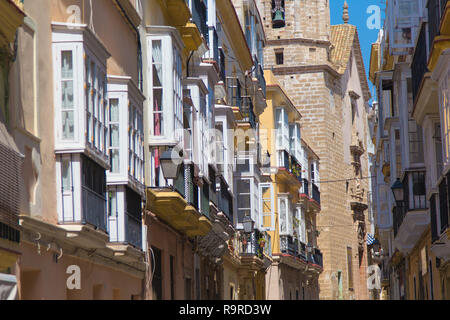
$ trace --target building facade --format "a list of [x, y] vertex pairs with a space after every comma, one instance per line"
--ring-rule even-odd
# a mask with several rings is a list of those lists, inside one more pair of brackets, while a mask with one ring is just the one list
[[366, 234], [370, 226], [367, 213], [369, 184], [368, 151], [370, 142], [367, 115], [369, 111], [368, 103], [370, 96], [356, 27], [348, 24], [348, 8], [344, 7], [344, 25], [330, 26], [329, 2], [325, 0], [307, 1], [258, 1], [263, 16], [267, 42], [264, 55], [267, 68], [271, 68], [276, 78], [302, 115], [302, 133], [320, 159], [320, 180], [313, 181], [320, 186], [320, 213], [317, 217], [317, 227], [320, 234], [318, 244], [323, 254], [323, 271], [319, 277], [320, 299], [367, 299], [367, 257]]
[[377, 150], [375, 170], [377, 175], [376, 202], [377, 227], [382, 247], [382, 258], [380, 262], [382, 269], [382, 288], [386, 298], [395, 299], [421, 300], [448, 299], [448, 237], [446, 233], [448, 225], [447, 173], [445, 165], [446, 139], [446, 73], [445, 42], [448, 1], [431, 1], [388, 2], [385, 25], [377, 42], [372, 47], [371, 78], [377, 89], [377, 127], [376, 140]]
[[267, 85], [267, 107], [261, 118], [261, 126], [263, 141], [263, 153], [270, 153], [270, 167], [265, 173], [271, 177], [271, 181], [263, 185], [260, 193], [263, 200], [263, 226], [268, 230], [272, 240], [272, 264], [267, 273], [266, 280], [267, 298], [271, 300], [310, 300], [319, 298], [318, 276], [323, 271], [322, 255], [317, 246], [316, 216], [320, 211], [320, 190], [318, 185], [312, 181], [319, 181], [319, 159], [301, 136], [301, 115], [278, 82], [271, 71], [265, 70]]

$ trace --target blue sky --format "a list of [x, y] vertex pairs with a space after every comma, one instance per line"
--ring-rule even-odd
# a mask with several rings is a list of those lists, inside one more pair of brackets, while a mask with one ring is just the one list
[[[357, 26], [366, 72], [368, 77], [369, 66], [370, 60], [371, 44], [377, 40], [379, 29], [370, 29], [368, 26], [368, 21], [371, 17], [373, 12], [366, 13], [370, 5], [377, 5], [381, 10], [381, 26], [384, 24], [385, 0], [347, 0], [349, 7], [349, 16], [350, 18], [349, 23], [353, 25]], [[334, 25], [343, 23], [342, 17], [343, 11], [344, 0], [330, 0], [331, 24]], [[373, 96], [374, 94], [372, 85], [369, 80], [369, 85]]]

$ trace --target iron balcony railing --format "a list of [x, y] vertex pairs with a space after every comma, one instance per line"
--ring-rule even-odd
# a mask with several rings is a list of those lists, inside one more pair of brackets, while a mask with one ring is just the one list
[[239, 251], [240, 255], [247, 256], [256, 256], [262, 259], [264, 256], [264, 248], [260, 243], [260, 239], [265, 238], [265, 234], [257, 230], [254, 230], [251, 234], [247, 234], [243, 233], [240, 234], [241, 238]]
[[318, 186], [316, 184], [312, 183], [312, 196], [313, 200], [315, 200], [319, 205], [320, 203], [320, 192]]
[[428, 71], [427, 66], [427, 54], [426, 31], [426, 24], [423, 24], [420, 32], [411, 67], [412, 77], [412, 84], [413, 98], [415, 103], [417, 97], [424, 74]]
[[199, 205], [199, 200], [198, 193], [199, 195], [199, 190], [198, 186], [194, 182], [194, 169], [193, 164], [186, 165], [181, 163], [177, 177], [174, 182], [174, 190], [180, 194], [186, 201], [196, 209], [199, 210], [200, 206]]
[[196, 25], [198, 29], [199, 29], [207, 43], [209, 43], [208, 27], [207, 22], [207, 9], [203, 1], [199, 0], [192, 0], [192, 20]]
[[313, 258], [314, 262], [313, 263], [320, 266], [321, 267], [323, 267], [323, 256], [321, 252], [318, 248], [314, 248], [313, 251]]
[[253, 103], [251, 97], [247, 96], [243, 96], [242, 99], [241, 107], [240, 109], [243, 116], [243, 122], [249, 122], [252, 128], [256, 128], [256, 117], [254, 113]]
[[241, 95], [241, 85], [239, 79], [234, 77], [226, 77], [227, 87], [227, 100], [230, 106], [238, 106], [240, 110], [241, 108], [241, 104], [242, 100]]
[[440, 209], [440, 220], [441, 228], [440, 233], [444, 232], [449, 226], [449, 212], [448, 199], [450, 192], [450, 173], [448, 173], [446, 177], [447, 178], [444, 178], [439, 187]]
[[210, 27], [211, 31], [212, 29], [213, 38], [213, 42], [212, 46], [213, 50], [213, 58], [218, 64], [219, 62], [220, 57], [219, 54], [219, 40], [217, 32], [215, 28], [214, 27]]
[[430, 217], [431, 231], [432, 243], [433, 243], [439, 239], [439, 237], [437, 225], [437, 218], [436, 194], [433, 194], [430, 199]]
[[301, 193], [306, 195], [309, 196], [309, 182], [306, 178], [302, 179], [303, 183], [302, 184], [302, 189]]
[[225, 59], [225, 54], [222, 48], [219, 48], [218, 51], [219, 57], [218, 55], [219, 63], [219, 74], [220, 80], [224, 82], [225, 84], [226, 78]]
[[106, 200], [105, 196], [100, 195], [88, 188], [82, 185], [82, 193], [83, 213], [82, 222], [92, 225], [103, 231], [107, 232], [107, 221], [106, 204]]
[[220, 210], [226, 215], [230, 222], [233, 222], [233, 214], [232, 210], [233, 210], [232, 198], [228, 190], [228, 185], [225, 180], [221, 175], [219, 178], [220, 181], [219, 186], [220, 184], [220, 189], [218, 193], [218, 202], [219, 210]]
[[440, 28], [441, 20], [445, 12], [446, 5], [448, 0], [428, 0], [428, 19], [429, 49], [433, 45], [434, 38], [440, 34]]
[[299, 252], [298, 246], [298, 242], [293, 240], [295, 239], [290, 235], [280, 235], [280, 247], [281, 253], [288, 254], [292, 256], [297, 257]]
[[306, 246], [303, 242], [299, 241], [291, 236], [292, 235], [280, 235], [280, 249], [281, 253], [286, 254], [302, 259], [303, 261], [307, 261], [307, 257]]
[[264, 98], [266, 95], [266, 81], [264, 77], [264, 73], [263, 68], [257, 56], [258, 55], [254, 55], [254, 64], [253, 69], [254, 67], [253, 75], [258, 81], [260, 87], [264, 95]]
[[394, 237], [396, 237], [399, 229], [405, 217], [407, 212], [406, 209], [405, 204], [402, 200], [402, 202], [397, 202], [396, 207], [394, 207], [393, 223], [394, 233]]
[[142, 223], [141, 219], [140, 219], [136, 217], [132, 214], [128, 212], [126, 212], [126, 223], [125, 227], [126, 237], [126, 242], [138, 248], [142, 248]]
[[290, 167], [289, 171], [301, 182], [302, 182], [302, 169], [301, 165], [294, 156], [290, 155]]

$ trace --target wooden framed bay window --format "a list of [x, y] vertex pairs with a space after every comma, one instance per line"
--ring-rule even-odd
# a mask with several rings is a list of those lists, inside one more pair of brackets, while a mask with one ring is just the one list
[[164, 26], [147, 26], [147, 46], [149, 61], [148, 80], [148, 89], [149, 105], [151, 110], [149, 118], [150, 138], [150, 144], [157, 145], [174, 145], [183, 140], [183, 107], [182, 62], [181, 55], [183, 44], [176, 28]]
[[275, 202], [274, 196], [274, 187], [272, 183], [259, 183], [259, 193], [261, 218], [261, 222], [260, 231], [275, 231], [275, 210], [274, 206]]
[[143, 117], [143, 105], [144, 97], [130, 77], [116, 76], [108, 76], [109, 127], [110, 134], [108, 146], [110, 161], [110, 168], [108, 172], [108, 183], [119, 184], [125, 184], [132, 182], [142, 185], [144, 180], [144, 140]]
[[104, 168], [108, 166], [109, 117], [107, 112], [106, 63], [109, 54], [98, 39], [86, 25], [72, 26], [62, 23], [52, 23], [52, 36], [54, 87], [55, 152], [60, 153], [84, 152], [87, 148], [91, 156], [101, 163]]

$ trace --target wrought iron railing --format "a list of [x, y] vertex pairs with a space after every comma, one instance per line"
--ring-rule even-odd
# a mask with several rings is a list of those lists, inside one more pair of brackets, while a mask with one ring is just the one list
[[219, 43], [218, 35], [216, 30], [214, 27], [210, 27], [211, 31], [212, 29], [213, 37], [213, 42], [212, 46], [213, 50], [213, 58], [218, 64], [219, 62]]
[[225, 84], [226, 78], [225, 54], [222, 48], [220, 48], [218, 49], [219, 53], [219, 74], [220, 80], [224, 82]]
[[220, 210], [226, 215], [230, 222], [233, 222], [233, 211], [232, 213], [233, 208], [232, 203], [232, 198], [228, 190], [228, 185], [225, 180], [222, 176], [219, 177], [220, 181], [220, 189], [218, 193], [218, 205]]
[[399, 229], [406, 215], [407, 211], [405, 205], [406, 204], [402, 201], [403, 202], [397, 202], [396, 207], [394, 207], [393, 223], [394, 231], [394, 237], [396, 237]]
[[228, 77], [226, 78], [227, 86], [227, 100], [230, 105], [239, 107], [240, 110], [241, 108], [241, 104], [242, 100], [241, 95], [241, 85], [239, 79], [234, 77]]
[[428, 19], [429, 49], [433, 45], [434, 38], [440, 34], [440, 28], [441, 20], [445, 12], [446, 5], [448, 0], [429, 0], [428, 3]]
[[240, 109], [243, 117], [242, 121], [247, 122], [249, 122], [252, 128], [256, 128], [256, 117], [254, 113], [252, 98], [248, 96], [243, 96], [242, 99], [241, 107]]
[[437, 217], [436, 194], [433, 194], [430, 199], [430, 223], [431, 231], [432, 243], [433, 243], [439, 239], [439, 237], [437, 225]]
[[83, 213], [82, 222], [92, 225], [103, 231], [107, 232], [107, 224], [106, 203], [106, 199], [104, 196], [100, 195], [88, 188], [82, 185], [82, 193]]
[[264, 247], [261, 246], [259, 241], [263, 236], [263, 234], [257, 230], [256, 230], [249, 234], [241, 233], [240, 235], [239, 254], [245, 256], [256, 256], [262, 259], [264, 255]]
[[192, 15], [192, 20], [196, 25], [198, 29], [199, 29], [207, 43], [209, 43], [209, 39], [207, 21], [207, 9], [203, 1], [199, 0], [192, 0], [192, 9], [191, 7]]
[[320, 203], [320, 192], [318, 186], [316, 184], [312, 183], [312, 197], [319, 205]]
[[294, 156], [290, 155], [290, 167], [289, 171], [301, 182], [302, 182], [302, 169], [301, 165]]
[[125, 228], [126, 236], [126, 242], [138, 248], [142, 248], [142, 221], [127, 211], [125, 216], [126, 220]]
[[426, 31], [426, 24], [423, 24], [420, 33], [417, 43], [411, 66], [412, 78], [412, 84], [413, 98], [415, 102], [417, 97], [417, 96], [424, 74], [428, 71], [427, 66], [427, 54]]
[[303, 183], [302, 184], [302, 189], [301, 193], [306, 195], [309, 196], [309, 181], [306, 179], [302, 179]]
[[292, 256], [297, 257], [299, 253], [298, 246], [298, 242], [294, 240], [292, 236], [290, 235], [280, 235], [280, 249], [281, 253], [288, 254]]
[[318, 248], [314, 248], [313, 251], [313, 258], [314, 262], [313, 263], [320, 266], [321, 267], [323, 267], [323, 256], [321, 252]]
[[262, 67], [260, 63], [257, 62], [255, 65], [256, 71], [255, 69], [256, 75], [256, 79], [257, 77], [260, 86], [264, 95], [265, 98], [266, 94], [266, 81], [264, 77], [264, 72]]
[[440, 210], [440, 218], [441, 230], [439, 231], [444, 232], [449, 226], [449, 212], [448, 199], [449, 191], [450, 183], [449, 185], [450, 178], [450, 174], [447, 174], [447, 177], [443, 179], [439, 187]]

